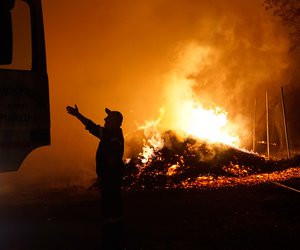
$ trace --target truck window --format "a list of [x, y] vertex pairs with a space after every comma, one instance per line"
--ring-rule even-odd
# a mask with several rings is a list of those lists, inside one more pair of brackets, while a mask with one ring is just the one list
[[31, 32], [31, 28], [30, 9], [28, 4], [24, 1], [20, 0], [16, 0], [15, 5], [11, 12], [12, 14], [13, 38], [13, 59], [12, 64], [8, 65], [0, 65], [0, 69], [21, 70], [32, 70], [32, 61]]

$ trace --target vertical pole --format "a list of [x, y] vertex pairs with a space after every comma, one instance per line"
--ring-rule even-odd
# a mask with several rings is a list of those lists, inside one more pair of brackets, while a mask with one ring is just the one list
[[283, 92], [283, 88], [281, 85], [281, 94], [282, 104], [283, 120], [284, 124], [285, 136], [286, 141], [287, 153], [287, 157], [290, 158], [290, 151], [289, 144], [288, 133], [286, 119], [285, 109], [285, 105]]
[[267, 136], [267, 159], [271, 158], [270, 157], [270, 152], [269, 137], [269, 112], [268, 97], [268, 93], [266, 90], [266, 120]]
[[256, 99], [255, 97], [254, 104], [254, 115], [253, 119], [254, 117], [253, 122], [253, 145], [252, 149], [254, 153], [256, 149]]

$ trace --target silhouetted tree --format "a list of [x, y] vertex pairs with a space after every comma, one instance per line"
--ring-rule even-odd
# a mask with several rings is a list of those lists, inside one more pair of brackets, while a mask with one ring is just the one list
[[293, 42], [291, 50], [295, 49], [296, 47], [300, 45], [300, 1], [298, 0], [263, 0], [263, 5], [267, 11], [272, 11], [273, 15], [276, 16], [280, 17], [283, 22], [283, 24], [287, 26], [289, 28], [292, 41]]

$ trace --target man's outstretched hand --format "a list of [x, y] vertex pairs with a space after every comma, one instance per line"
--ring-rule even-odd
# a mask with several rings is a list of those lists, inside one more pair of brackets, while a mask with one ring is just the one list
[[67, 113], [71, 114], [72, 115], [77, 117], [79, 114], [79, 110], [76, 104], [75, 105], [74, 107], [68, 106], [66, 108]]

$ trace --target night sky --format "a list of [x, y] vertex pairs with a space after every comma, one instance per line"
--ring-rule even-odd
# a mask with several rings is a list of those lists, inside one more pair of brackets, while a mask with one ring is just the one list
[[[51, 124], [51, 146], [37, 149], [26, 158], [18, 172], [1, 174], [0, 179], [4, 191], [20, 187], [37, 186], [74, 185], [91, 179], [95, 177], [94, 166], [95, 153], [98, 141], [85, 131], [83, 125], [65, 112], [65, 106], [77, 104], [82, 113], [101, 125], [105, 116], [104, 107], [121, 111], [124, 116], [123, 130], [125, 135], [131, 134], [144, 121], [158, 118], [160, 107], [166, 108], [166, 117], [163, 123], [166, 129], [171, 123], [175, 112], [172, 108], [179, 93], [188, 93], [209, 108], [221, 105], [228, 113], [230, 121], [239, 125], [240, 136], [251, 140], [251, 127], [254, 98], [258, 99], [258, 117], [263, 116], [265, 91], [269, 91], [271, 99], [279, 97], [281, 84], [287, 92], [287, 105], [291, 138], [291, 144], [295, 146], [298, 138], [297, 108], [299, 77], [298, 50], [289, 51], [291, 46], [287, 29], [279, 20], [263, 9], [260, 0], [248, 1], [232, 0], [228, 1], [218, 0], [205, 1], [193, 0], [142, 0], [138, 1], [122, 0], [101, 1], [97, 0], [76, 1], [66, 0], [43, 0], [44, 22], [50, 94]], [[193, 79], [193, 84], [176, 86], [170, 81], [174, 72], [188, 79]], [[195, 60], [192, 70], [184, 68]], [[198, 55], [203, 56], [201, 60], [193, 59]]]

